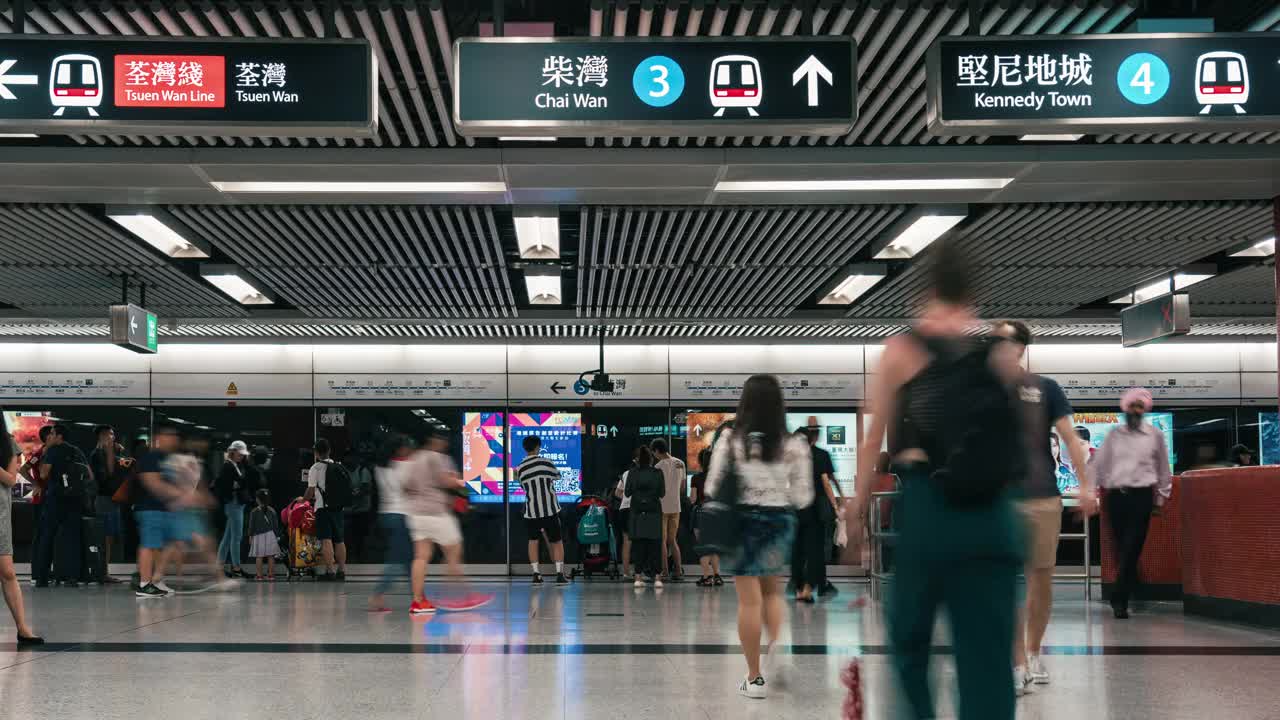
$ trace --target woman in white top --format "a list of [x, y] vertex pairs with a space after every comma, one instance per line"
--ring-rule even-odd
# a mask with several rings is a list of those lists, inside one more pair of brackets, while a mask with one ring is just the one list
[[383, 531], [387, 544], [384, 570], [369, 600], [369, 611], [374, 612], [389, 612], [390, 608], [385, 604], [385, 594], [399, 573], [407, 575], [413, 552], [412, 544], [406, 522], [403, 489], [406, 462], [412, 452], [412, 444], [406, 436], [397, 434], [388, 439], [383, 448], [375, 474], [379, 499], [379, 523]]
[[618, 482], [614, 489], [614, 495], [621, 500], [618, 515], [618, 525], [621, 529], [622, 534], [621, 553], [622, 571], [624, 581], [633, 579], [631, 569], [631, 549], [632, 541], [630, 533], [629, 519], [631, 503], [631, 497], [625, 494], [626, 483], [629, 475], [630, 469], [635, 467], [636, 459], [639, 453], [638, 449], [633, 452], [632, 465], [622, 473]]
[[767, 690], [760, 668], [762, 623], [768, 629], [770, 649], [779, 640], [784, 610], [779, 577], [788, 567], [796, 528], [794, 509], [806, 508], [813, 502], [812, 462], [809, 443], [785, 430], [785, 402], [778, 379], [770, 375], [757, 375], [747, 379], [737, 411], [735, 427], [716, 441], [705, 486], [707, 495], [718, 500], [718, 493], [731, 469], [737, 478], [739, 512], [742, 532], [741, 547], [730, 561], [736, 575], [734, 583], [738, 596], [738, 633], [749, 672], [738, 690], [749, 698], [764, 698]]

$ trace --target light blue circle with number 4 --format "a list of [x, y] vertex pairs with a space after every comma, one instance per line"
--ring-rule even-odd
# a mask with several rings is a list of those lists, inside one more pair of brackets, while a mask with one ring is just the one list
[[637, 67], [633, 75], [633, 88], [638, 98], [648, 105], [655, 107], [665, 107], [675, 102], [682, 94], [685, 84], [684, 74], [679, 64], [671, 58], [659, 55], [646, 58]]
[[1117, 74], [1117, 83], [1120, 91], [1127, 100], [1135, 104], [1146, 105], [1159, 101], [1168, 91], [1170, 84], [1170, 75], [1168, 67], [1162, 59], [1152, 53], [1135, 53], [1124, 60], [1119, 67]]

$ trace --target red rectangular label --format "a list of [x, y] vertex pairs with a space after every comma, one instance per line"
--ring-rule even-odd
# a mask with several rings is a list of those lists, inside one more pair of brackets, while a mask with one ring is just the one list
[[115, 55], [114, 60], [114, 104], [119, 107], [221, 108], [226, 106], [225, 60], [222, 56], [148, 55]]

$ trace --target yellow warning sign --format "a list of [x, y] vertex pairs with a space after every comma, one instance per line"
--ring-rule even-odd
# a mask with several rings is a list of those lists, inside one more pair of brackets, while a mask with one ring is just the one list
[[227, 387], [226, 392], [226, 396], [237, 396], [239, 393], [237, 386], [234, 382], [230, 382]]

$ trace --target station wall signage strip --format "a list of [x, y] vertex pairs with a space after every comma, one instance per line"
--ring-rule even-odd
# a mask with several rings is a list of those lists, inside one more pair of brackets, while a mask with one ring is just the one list
[[1177, 131], [1210, 132], [1275, 128], [1280, 119], [1280, 38], [1274, 33], [1178, 34], [1145, 34], [939, 38], [930, 48], [927, 59], [928, 117], [930, 132], [946, 135], [980, 134], [1167, 132]]
[[768, 38], [602, 38], [553, 40], [526, 38], [464, 38], [455, 42], [454, 120], [462, 135], [481, 137], [602, 136], [723, 134], [846, 134], [856, 118], [856, 50], [852, 37]]
[[4, 35], [0, 37], [0, 131], [44, 133], [135, 133], [200, 135], [236, 134], [344, 137], [371, 137], [377, 130], [377, 64], [367, 40], [170, 39], [67, 36]]

